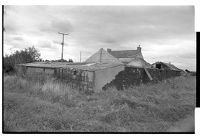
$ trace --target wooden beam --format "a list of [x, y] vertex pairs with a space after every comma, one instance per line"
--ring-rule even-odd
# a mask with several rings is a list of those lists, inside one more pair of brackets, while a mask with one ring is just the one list
[[147, 69], [144, 67], [144, 69], [150, 80], [154, 80], [153, 79]]

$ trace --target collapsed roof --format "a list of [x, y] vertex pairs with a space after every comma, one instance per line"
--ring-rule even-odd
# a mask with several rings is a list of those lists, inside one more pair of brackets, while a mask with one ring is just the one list
[[170, 63], [160, 62], [156, 62], [152, 64], [154, 68], [164, 69], [168, 69], [172, 70], [183, 71], [172, 64]]
[[129, 64], [128, 62], [127, 66], [131, 66], [145, 68], [152, 68], [152, 65], [144, 60], [145, 59], [140, 58], [137, 58], [133, 59]]

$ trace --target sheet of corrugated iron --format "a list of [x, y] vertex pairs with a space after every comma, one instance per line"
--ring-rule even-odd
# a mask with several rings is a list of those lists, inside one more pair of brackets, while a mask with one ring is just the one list
[[61, 68], [65, 69], [66, 68], [77, 69], [89, 71], [94, 71], [103, 69], [108, 68], [119, 66], [124, 64], [114, 63], [59, 63], [55, 62], [51, 63], [45, 63], [35, 62], [37, 63], [33, 63], [21, 64], [20, 65], [28, 67], [44, 68]]

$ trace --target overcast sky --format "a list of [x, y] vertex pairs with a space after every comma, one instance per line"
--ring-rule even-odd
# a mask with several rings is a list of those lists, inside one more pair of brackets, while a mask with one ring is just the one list
[[5, 6], [4, 24], [5, 28], [4, 47], [4, 55], [13, 53], [15, 50], [19, 50], [33, 46], [40, 51], [42, 59], [46, 59], [51, 60], [60, 59], [61, 55], [61, 44], [62, 37], [57, 32], [63, 32], [70, 33], [70, 35], [65, 37], [64, 55], [64, 59], [72, 59], [75, 61], [79, 61], [80, 51], [82, 52], [82, 60], [84, 60], [94, 53], [100, 48], [118, 50], [135, 50], [139, 44], [141, 45], [144, 58], [147, 62], [152, 63], [157, 61], [170, 62], [178, 67], [183, 69], [196, 70], [196, 43], [194, 25], [194, 6]]

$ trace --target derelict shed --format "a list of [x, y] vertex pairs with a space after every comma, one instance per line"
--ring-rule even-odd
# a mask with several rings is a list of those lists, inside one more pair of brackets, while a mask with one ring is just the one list
[[123, 64], [115, 63], [68, 63], [54, 62], [50, 63], [40, 62], [36, 62], [34, 63], [30, 63], [18, 65], [18, 74], [22, 75], [26, 75], [30, 77], [42, 77], [42, 75], [56, 77], [67, 83], [72, 87], [74, 88], [78, 88], [79, 90], [88, 91], [100, 91], [104, 85], [110, 82], [114, 79], [116, 74], [125, 69]]
[[73, 86], [79, 88], [79, 90], [85, 90], [94, 91], [96, 92], [101, 91], [102, 87], [106, 84], [112, 81], [119, 72], [124, 70], [124, 65], [120, 64], [112, 63], [90, 63], [86, 64], [82, 64], [84, 65], [78, 64], [80, 65], [68, 65], [64, 67], [63, 67], [59, 73], [57, 72], [56, 76], [60, 77], [60, 78], [69, 83], [72, 83]]
[[38, 79], [42, 79], [43, 76], [54, 77], [55, 77], [67, 83], [72, 87], [76, 87], [75, 86], [79, 87], [79, 89], [84, 90], [91, 90], [94, 88], [93, 85], [93, 71], [90, 71], [84, 67], [85, 63], [75, 63], [57, 62], [37, 62], [33, 63], [30, 63], [18, 65], [18, 74], [22, 75], [26, 75], [26, 77]]
[[164, 69], [148, 68], [142, 68], [138, 67], [126, 66], [124, 70], [119, 72], [116, 76], [114, 80], [113, 80], [109, 83], [106, 84], [103, 88], [103, 90], [105, 90], [110, 87], [115, 85], [116, 89], [121, 90], [125, 89], [131, 86], [139, 85], [145, 83], [156, 83], [163, 80], [174, 77], [179, 76], [181, 75], [180, 71], [172, 70], [168, 69]]
[[66, 65], [70, 64], [72, 63], [62, 62], [34, 62], [34, 63], [18, 64], [17, 67], [17, 73], [21, 75], [37, 76], [41, 76], [41, 74], [49, 75], [50, 76], [54, 74], [55, 73], [55, 69], [57, 69], [61, 68]]
[[183, 71], [172, 64], [171, 63], [159, 62], [155, 62], [157, 63], [153, 63], [152, 65], [154, 68], [161, 69], [166, 69], [178, 71]]

